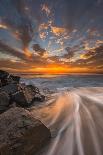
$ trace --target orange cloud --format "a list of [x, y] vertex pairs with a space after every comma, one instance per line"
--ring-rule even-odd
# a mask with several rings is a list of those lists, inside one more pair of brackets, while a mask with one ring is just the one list
[[39, 30], [40, 31], [49, 29], [48, 28], [49, 24], [43, 23], [41, 25], [40, 23]]
[[57, 36], [59, 36], [65, 33], [66, 31], [66, 29], [64, 28], [59, 27], [51, 26], [52, 33]]
[[32, 53], [27, 49], [29, 48], [24, 48], [24, 50], [26, 57], [30, 58], [32, 55]]

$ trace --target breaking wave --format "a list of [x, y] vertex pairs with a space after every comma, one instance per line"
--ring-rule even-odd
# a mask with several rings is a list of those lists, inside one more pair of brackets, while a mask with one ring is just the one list
[[103, 87], [89, 87], [85, 88], [75, 88], [68, 91], [63, 90], [62, 92], [55, 93], [51, 95], [50, 99], [43, 105], [40, 106], [42, 107], [37, 107], [37, 109], [32, 111], [35, 116], [41, 120], [48, 128], [50, 128], [52, 134], [52, 138], [50, 142], [47, 147], [40, 152], [39, 155], [103, 155]]

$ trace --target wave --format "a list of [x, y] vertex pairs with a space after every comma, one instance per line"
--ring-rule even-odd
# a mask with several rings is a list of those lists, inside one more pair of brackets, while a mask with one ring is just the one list
[[40, 106], [33, 110], [32, 109], [32, 114], [36, 116], [38, 118], [49, 128], [50, 128], [52, 134], [52, 138], [50, 144], [38, 154], [41, 155], [102, 155], [103, 153], [103, 87], [90, 87], [88, 88], [75, 88], [68, 91], [64, 91], [57, 93], [52, 94], [50, 98], [45, 104]]

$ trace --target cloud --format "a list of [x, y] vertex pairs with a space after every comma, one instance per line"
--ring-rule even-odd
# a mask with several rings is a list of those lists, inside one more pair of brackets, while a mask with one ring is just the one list
[[70, 59], [72, 59], [75, 55], [75, 54], [78, 50], [79, 47], [78, 46], [75, 46], [71, 47], [67, 47], [65, 48], [66, 52], [67, 53], [63, 55], [63, 58]]
[[33, 46], [33, 50], [38, 54], [41, 56], [43, 56], [46, 52], [46, 50], [42, 48], [41, 48], [39, 44], [34, 44]]
[[40, 39], [44, 39], [42, 40], [46, 39], [47, 35], [47, 33], [45, 32], [41, 32], [39, 33]]
[[46, 4], [43, 4], [41, 10], [45, 12], [47, 16], [49, 16], [51, 12], [49, 8]]
[[92, 68], [90, 67], [94, 67], [97, 68], [103, 64], [103, 45], [100, 46], [88, 51], [85, 53], [83, 58], [76, 61], [73, 65], [82, 66], [86, 66]]
[[66, 31], [66, 29], [61, 27], [51, 26], [51, 30], [54, 35], [58, 36], [63, 35]]

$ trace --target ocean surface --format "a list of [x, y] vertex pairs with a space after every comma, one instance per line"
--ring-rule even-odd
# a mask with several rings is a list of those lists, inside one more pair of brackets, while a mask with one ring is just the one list
[[36, 118], [40, 120], [50, 129], [52, 138], [51, 139], [51, 140], [46, 147], [39, 151], [37, 155], [103, 155], [103, 75], [69, 75], [67, 76], [48, 77], [26, 78], [22, 79], [21, 82], [25, 82], [28, 84], [33, 84], [39, 87], [41, 91], [42, 92], [47, 96], [47, 100], [43, 103], [39, 104], [33, 108], [32, 108], [31, 112]]
[[75, 87], [75, 88], [80, 87], [103, 87], [103, 75], [98, 75], [99, 74], [95, 75], [61, 75], [61, 76], [59, 75], [55, 76], [57, 75], [52, 75], [48, 77], [42, 77], [28, 78], [28, 75], [27, 78], [22, 79], [22, 81], [26, 82], [28, 84], [32, 84], [38, 86], [40, 88], [47, 88], [51, 90], [62, 89], [70, 88]]

